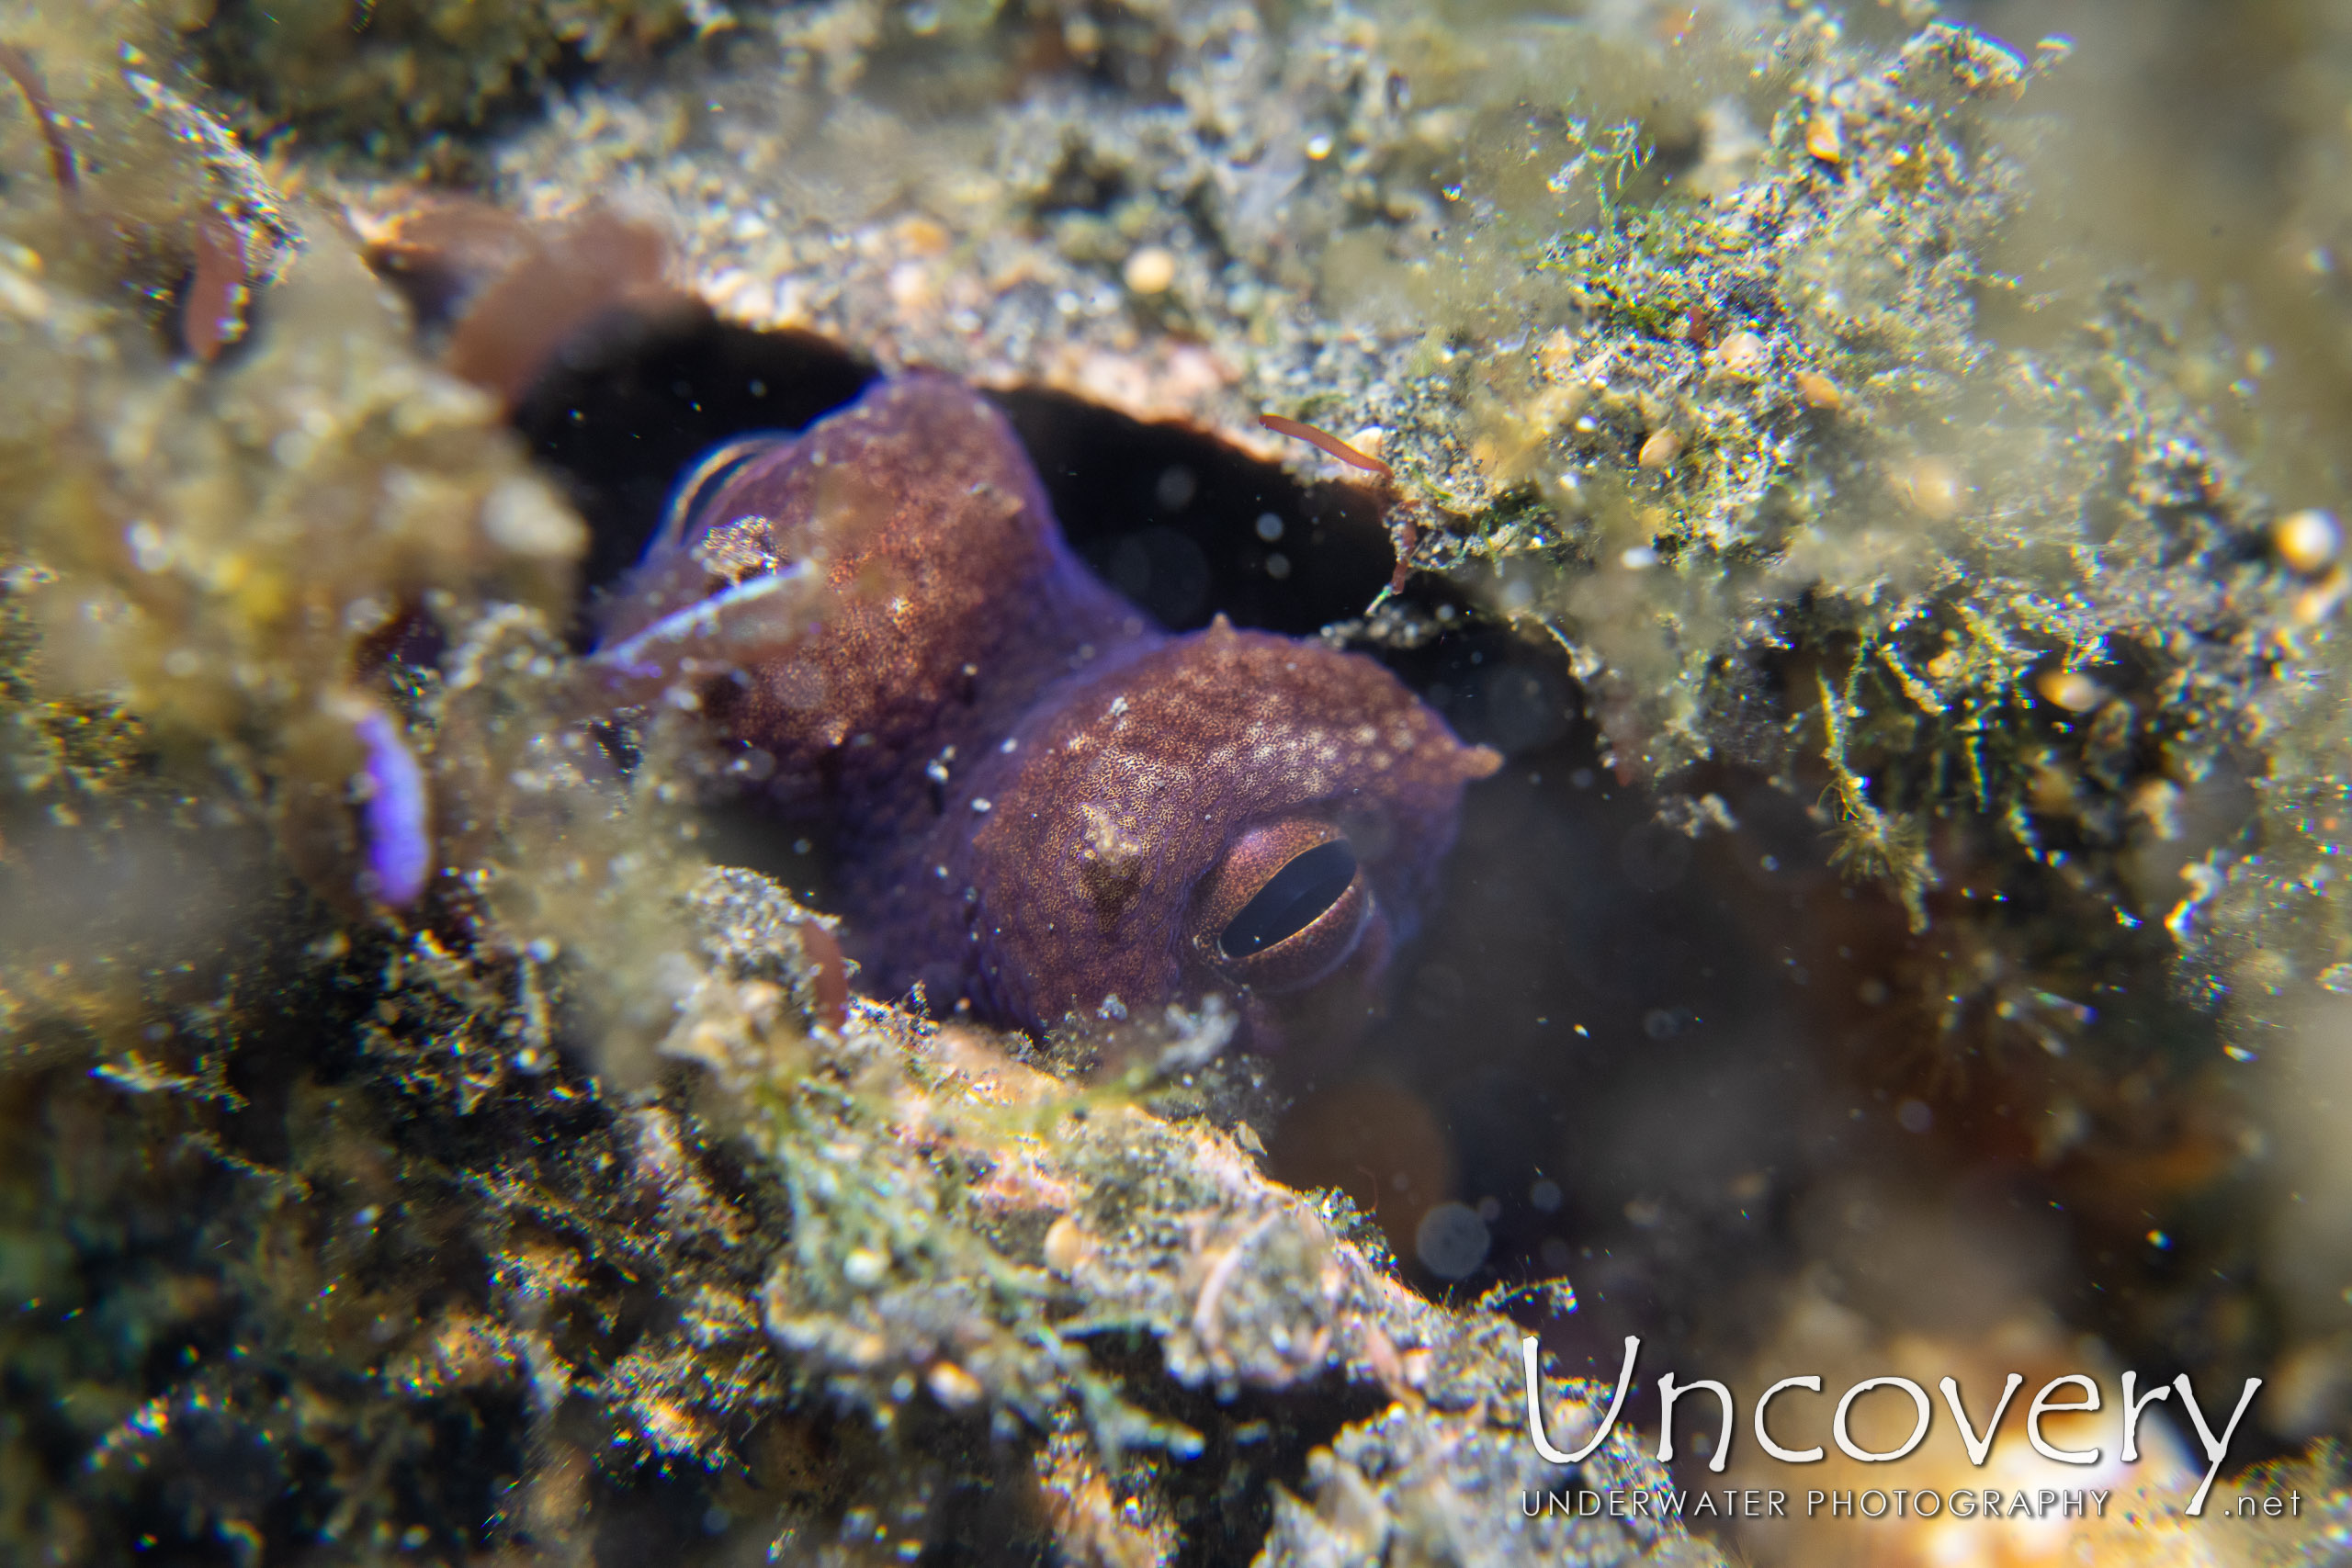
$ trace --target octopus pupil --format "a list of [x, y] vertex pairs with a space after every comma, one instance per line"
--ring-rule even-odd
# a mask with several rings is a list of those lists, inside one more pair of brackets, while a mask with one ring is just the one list
[[673, 493], [667, 511], [670, 532], [680, 532], [724, 486], [751, 462], [794, 437], [786, 433], [759, 433], [736, 438], [705, 455], [683, 478]]
[[1285, 863], [1225, 928], [1219, 938], [1219, 948], [1227, 959], [1242, 959], [1291, 937], [1310, 925], [1344, 895], [1355, 878], [1358, 861], [1344, 840], [1330, 840], [1302, 852]]

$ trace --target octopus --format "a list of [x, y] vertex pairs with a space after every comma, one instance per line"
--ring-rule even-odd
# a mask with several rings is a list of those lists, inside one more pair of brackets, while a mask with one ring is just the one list
[[608, 605], [596, 658], [616, 682], [644, 682], [709, 717], [775, 813], [825, 833], [862, 989], [1038, 1032], [1067, 1017], [1227, 999], [1254, 1044], [1271, 1048], [1307, 1029], [1356, 1029], [1377, 1008], [1381, 976], [1433, 894], [1467, 784], [1500, 766], [1495, 750], [1460, 742], [1441, 716], [1369, 657], [1217, 620], [1191, 635], [1170, 635], [1091, 573], [1066, 543], [1027, 457], [1002, 416], [970, 388], [936, 375], [886, 378], [798, 435], [754, 435], [720, 447], [686, 476], [641, 564]]

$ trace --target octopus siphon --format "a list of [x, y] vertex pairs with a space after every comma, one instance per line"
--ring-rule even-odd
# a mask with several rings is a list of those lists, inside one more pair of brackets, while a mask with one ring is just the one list
[[1455, 831], [1464, 786], [1500, 766], [1496, 751], [1461, 743], [1439, 715], [1373, 660], [1319, 643], [1215, 624], [1170, 636], [1091, 573], [1066, 544], [1034, 469], [1004, 418], [967, 386], [915, 373], [882, 382], [797, 436], [752, 436], [718, 449], [687, 477], [642, 563], [607, 609], [597, 659], [613, 682], [658, 690], [708, 715], [777, 813], [827, 833], [862, 988], [1037, 1032], [1067, 1017], [1226, 998], [1261, 1049], [1313, 1029], [1352, 1032], [1377, 1006], [1381, 975], [1429, 898]]

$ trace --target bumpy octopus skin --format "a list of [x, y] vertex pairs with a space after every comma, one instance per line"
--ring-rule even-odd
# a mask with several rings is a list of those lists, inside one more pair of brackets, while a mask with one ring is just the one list
[[828, 829], [863, 987], [896, 998], [920, 985], [935, 1010], [966, 1000], [984, 1018], [1035, 1031], [1072, 1013], [1230, 996], [1262, 1045], [1309, 1021], [1362, 1020], [1395, 945], [1409, 934], [1454, 834], [1463, 786], [1500, 765], [1490, 749], [1463, 746], [1438, 715], [1368, 658], [1217, 622], [1186, 637], [1165, 634], [1088, 571], [1063, 542], [1034, 470], [1003, 419], [971, 389], [940, 377], [888, 379], [797, 437], [753, 437], [716, 453], [684, 486], [667, 525], [608, 616], [600, 658], [620, 681], [693, 695], [741, 750], [779, 812]]

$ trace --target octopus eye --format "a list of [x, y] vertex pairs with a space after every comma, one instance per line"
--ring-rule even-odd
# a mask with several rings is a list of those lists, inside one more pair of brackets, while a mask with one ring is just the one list
[[1374, 908], [1372, 890], [1352, 846], [1335, 828], [1317, 819], [1275, 822], [1252, 829], [1237, 840], [1199, 889], [1192, 920], [1193, 941], [1200, 959], [1232, 981], [1257, 990], [1277, 993], [1303, 989], [1330, 976], [1355, 952]]
[[1217, 945], [1227, 959], [1245, 958], [1299, 934], [1333, 906], [1351, 889], [1357, 874], [1356, 856], [1344, 840], [1332, 840], [1300, 853], [1284, 863], [1221, 932]]
[[673, 491], [662, 525], [647, 552], [649, 560], [682, 544], [704, 510], [748, 464], [794, 439], [786, 434], [761, 433], [733, 439], [707, 452], [684, 475]]

